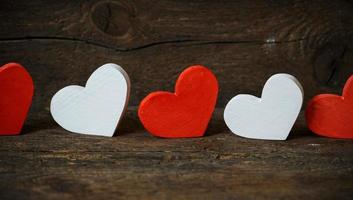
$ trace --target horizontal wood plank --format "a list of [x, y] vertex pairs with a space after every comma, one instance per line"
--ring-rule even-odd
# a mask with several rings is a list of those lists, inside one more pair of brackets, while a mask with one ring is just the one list
[[[23, 64], [32, 74], [36, 89], [32, 107], [21, 136], [11, 137], [0, 137], [0, 199], [202, 199], [350, 199], [353, 194], [353, 142], [349, 140], [340, 140], [317, 137], [307, 130], [302, 113], [287, 141], [264, 141], [244, 139], [231, 134], [225, 125], [222, 116], [223, 110], [218, 108], [204, 138], [167, 140], [152, 137], [143, 129], [136, 115], [138, 103], [149, 93], [156, 90], [173, 91], [174, 83], [179, 73], [189, 65], [200, 64], [207, 66], [216, 74], [220, 84], [220, 91], [217, 106], [221, 108], [234, 96], [240, 93], [260, 95], [264, 83], [274, 73], [287, 72], [297, 77], [305, 89], [305, 103], [314, 95], [323, 92], [339, 93], [345, 81], [353, 72], [353, 2], [345, 0], [332, 1], [328, 0], [308, 1], [295, 0], [285, 1], [257, 0], [253, 1], [171, 0], [79, 0], [45, 1], [3, 0], [0, 4], [0, 64], [15, 61]], [[98, 67], [106, 62], [114, 62], [124, 67], [130, 76], [132, 84], [130, 108], [119, 128], [117, 137], [105, 138], [71, 134], [57, 126], [48, 112], [51, 96], [62, 87], [72, 84], [84, 85], [90, 74]]]
[[206, 136], [202, 138], [186, 139], [158, 139], [144, 132], [141, 126], [136, 126], [136, 108], [130, 108], [116, 136], [111, 138], [94, 137], [68, 133], [55, 125], [45, 129], [37, 129], [29, 124], [24, 129], [30, 133], [17, 137], [0, 137], [0, 171], [3, 179], [12, 181], [0, 181], [0, 199], [40, 199], [44, 198], [59, 199], [105, 199], [109, 198], [130, 199], [161, 199], [165, 198], [184, 199], [217, 199], [252, 198], [271, 199], [278, 198], [293, 199], [304, 198], [317, 199], [330, 198], [349, 199], [353, 193], [353, 141], [329, 139], [315, 136], [306, 131], [302, 114], [288, 141], [265, 141], [244, 139], [233, 135], [226, 128], [221, 118], [223, 110], [217, 109]]
[[285, 72], [295, 75], [301, 82], [305, 90], [305, 101], [322, 92], [341, 92], [341, 88], [331, 88], [318, 84], [313, 77], [314, 71], [306, 57], [291, 57], [284, 55], [286, 49], [294, 49], [300, 45], [296, 43], [284, 43], [272, 47], [270, 52], [266, 50], [266, 45], [258, 45], [240, 44], [236, 45], [220, 44], [189, 45], [166, 44], [144, 49], [135, 50], [129, 53], [119, 52], [104, 48], [89, 45], [58, 41], [39, 40], [22, 42], [2, 42], [1, 63], [16, 61], [22, 63], [30, 72], [34, 79], [36, 91], [31, 113], [48, 113], [50, 100], [57, 90], [65, 86], [75, 84], [84, 85], [90, 74], [99, 66], [108, 62], [119, 63], [129, 73], [132, 83], [131, 98], [129, 105], [136, 106], [148, 93], [158, 90], [164, 90], [173, 91], [176, 78], [187, 66], [194, 64], [202, 64], [210, 68], [216, 75], [220, 84], [220, 90], [217, 107], [224, 107], [232, 97], [240, 93], [250, 93], [260, 96], [263, 85], [272, 74]]
[[223, 107], [232, 96], [242, 92], [260, 94], [262, 86], [267, 78], [274, 73], [285, 72], [294, 74], [304, 84], [306, 101], [319, 92], [340, 92], [345, 81], [353, 71], [353, 22], [352, 3], [348, 1], [317, 1], [313, 2], [299, 1], [258, 1], [250, 3], [246, 1], [83, 1], [64, 1], [48, 3], [33, 1], [5, 1], [0, 8], [1, 25], [0, 32], [0, 62], [19, 61], [27, 67], [35, 79], [37, 89], [34, 112], [42, 112], [42, 107], [47, 107], [51, 96], [60, 88], [68, 84], [83, 84], [91, 72], [100, 65], [107, 62], [115, 62], [125, 67], [132, 80], [132, 92], [130, 105], [138, 105], [141, 99], [148, 93], [155, 90], [173, 90], [173, 84], [178, 74], [190, 64], [204, 64], [215, 72], [220, 82], [221, 88], [218, 106]]

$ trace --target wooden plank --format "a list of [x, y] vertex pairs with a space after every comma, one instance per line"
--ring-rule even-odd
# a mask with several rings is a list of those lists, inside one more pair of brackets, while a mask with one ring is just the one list
[[299, 198], [322, 199], [349, 199], [353, 193], [353, 140], [339, 140], [316, 137], [305, 131], [304, 121], [301, 117], [288, 141], [265, 141], [244, 139], [231, 134], [226, 128], [221, 118], [223, 110], [217, 109], [206, 137], [191, 139], [178, 139], [168, 140], [155, 138], [144, 132], [141, 126], [136, 126], [136, 109], [131, 107], [121, 127], [123, 134], [112, 138], [93, 137], [68, 133], [56, 126], [46, 129], [34, 130], [20, 137], [0, 137], [0, 170], [2, 177], [0, 193], [0, 199], [41, 199], [45, 198], [60, 199], [75, 199], [79, 198], [96, 199], [118, 198], [123, 199], [163, 199], [167, 198], [182, 199], [215, 199], [251, 198], [272, 199], [276, 198], [295, 199]]
[[352, 35], [352, 2], [342, 0], [333, 2], [328, 0], [312, 1], [311, 2], [294, 0], [284, 2], [257, 0], [253, 2], [243, 1], [213, 1], [209, 0], [203, 1], [190, 1], [184, 0], [175, 2], [170, 0], [158, 1], [142, 0], [136, 1], [116, 0], [98, 1], [86, 1], [82, 0], [76, 1], [65, 0], [60, 2], [53, 1], [45, 4], [39, 0], [30, 1], [19, 0], [15, 2], [8, 0], [3, 2], [1, 8], [2, 26], [7, 28], [0, 30], [0, 38], [31, 38], [52, 37], [100, 42], [105, 45], [121, 49], [137, 48], [157, 43], [164, 43], [188, 41], [219, 42], [284, 42], [302, 40], [309, 40], [313, 43], [328, 42], [334, 36], [347, 36], [343, 40]]
[[341, 88], [333, 89], [317, 84], [313, 77], [313, 69], [308, 57], [284, 57], [281, 52], [299, 45], [298, 43], [289, 43], [279, 44], [271, 48], [270, 54], [263, 49], [264, 45], [258, 45], [240, 44], [236, 45], [220, 44], [189, 45], [167, 44], [132, 51], [128, 53], [116, 51], [109, 49], [79, 43], [65, 42], [53, 40], [39, 40], [29, 41], [9, 41], [1, 43], [2, 49], [0, 59], [1, 63], [16, 61], [23, 64], [33, 76], [36, 88], [34, 101], [31, 113], [38, 115], [43, 112], [47, 113], [50, 100], [55, 92], [67, 85], [76, 84], [84, 85], [90, 74], [98, 67], [107, 62], [115, 62], [124, 67], [131, 79], [132, 87], [130, 105], [137, 105], [150, 91], [163, 90], [173, 91], [176, 78], [183, 69], [192, 64], [202, 64], [209, 67], [216, 75], [220, 84], [220, 92], [218, 102], [218, 107], [223, 107], [235, 95], [241, 93], [249, 93], [260, 95], [264, 83], [273, 73], [287, 72], [297, 77], [305, 89], [305, 101], [321, 92], [340, 92]]
[[26, 66], [33, 76], [37, 92], [24, 130], [25, 134], [18, 137], [0, 137], [0, 144], [0, 199], [107, 199], [111, 198], [132, 199], [241, 199], [254, 198], [271, 199], [275, 198], [288, 199], [308, 198], [313, 199], [349, 199], [353, 194], [353, 141], [329, 139], [314, 136], [307, 131], [302, 114], [288, 141], [278, 142], [250, 140], [234, 136], [227, 129], [222, 119], [222, 110], [217, 110], [205, 138], [166, 140], [154, 138], [144, 131], [136, 115], [136, 107], [131, 108], [119, 128], [122, 135], [108, 139], [71, 134], [58, 127], [49, 115], [49, 103], [52, 96], [58, 89], [70, 84], [83, 85], [95, 68], [107, 62], [115, 62], [123, 66], [131, 77], [132, 89], [130, 105], [137, 106], [142, 98], [150, 92], [157, 90], [172, 90], [178, 74], [186, 67], [193, 64], [202, 64], [209, 67], [218, 77], [220, 84], [218, 107], [223, 107], [230, 98], [239, 93], [249, 93], [260, 95], [263, 84], [273, 73], [286, 72], [295, 75], [305, 88], [305, 101], [320, 92], [338, 92], [349, 75], [353, 73], [353, 2], [343, 0], [295, 1], [234, 1], [188, 0], [174, 1], [140, 0], [44, 1], [4, 0], [0, 4], [0, 63], [16, 61]]
[[[0, 62], [4, 63], [11, 60], [16, 60], [26, 65], [34, 76], [39, 85], [40, 91], [45, 86], [49, 95], [62, 86], [53, 81], [53, 74], [62, 77], [64, 84], [76, 82], [84, 83], [88, 74], [96, 67], [106, 62], [114, 61], [126, 67], [133, 80], [131, 105], [138, 105], [139, 101], [150, 91], [172, 89], [175, 78], [186, 66], [193, 64], [203, 64], [215, 71], [221, 84], [221, 92], [218, 106], [222, 107], [231, 97], [240, 92], [259, 92], [263, 83], [274, 72], [290, 72], [303, 82], [306, 92], [306, 100], [321, 91], [339, 92], [341, 87], [353, 70], [353, 48], [353, 23], [352, 2], [348, 1], [289, 1], [285, 3], [275, 1], [258, 1], [250, 3], [246, 1], [177, 1], [64, 1], [44, 4], [36, 1], [5, 1], [0, 9], [0, 16], [3, 20], [0, 30]], [[39, 100], [47, 105], [48, 97]], [[136, 73], [143, 68], [143, 73]]]

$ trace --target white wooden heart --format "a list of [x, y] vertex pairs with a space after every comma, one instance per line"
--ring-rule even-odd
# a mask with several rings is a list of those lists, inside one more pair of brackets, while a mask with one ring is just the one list
[[119, 66], [115, 64], [108, 63], [95, 70], [88, 80], [85, 87], [74, 85], [65, 87], [56, 93], [51, 100], [50, 110], [54, 119], [60, 126], [69, 131], [83, 134], [105, 136], [113, 136], [116, 128], [127, 106], [130, 92], [130, 81], [126, 72]]
[[285, 140], [288, 136], [299, 114], [303, 101], [304, 90], [298, 80], [294, 76], [287, 74], [276, 74], [268, 79], [263, 89], [261, 99], [251, 95], [241, 94], [236, 96], [229, 101], [225, 108], [224, 117], [225, 122], [231, 131], [235, 134], [246, 138], [270, 140]]

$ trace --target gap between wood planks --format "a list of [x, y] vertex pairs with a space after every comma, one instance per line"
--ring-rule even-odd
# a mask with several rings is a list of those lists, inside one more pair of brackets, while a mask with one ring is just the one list
[[83, 39], [72, 37], [67, 37], [45, 36], [29, 36], [9, 38], [0, 38], [0, 42], [13, 42], [31, 40], [52, 40], [72, 42], [78, 42], [109, 49], [116, 51], [124, 52], [133, 50], [137, 50], [155, 46], [159, 45], [168, 44], [187, 43], [189, 46], [194, 45], [198, 45], [221, 44], [254, 44], [258, 45], [269, 44], [280, 44], [293, 43], [305, 41], [316, 37], [320, 37], [331, 34], [331, 32], [321, 33], [322, 34], [313, 35], [308, 37], [289, 40], [281, 41], [277, 41], [274, 39], [264, 41], [262, 40], [248, 40], [240, 41], [242, 40], [237, 41], [233, 40], [213, 40], [215, 41], [208, 40], [186, 39], [179, 39], [162, 41], [158, 42], [154, 42], [136, 47], [132, 48], [119, 48], [90, 40], [88, 39]]

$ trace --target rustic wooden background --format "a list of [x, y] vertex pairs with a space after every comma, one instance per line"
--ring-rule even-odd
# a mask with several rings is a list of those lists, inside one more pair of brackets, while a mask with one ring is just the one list
[[[315, 1], [289, 0], [256, 0], [252, 1], [208, 0], [59, 0], [1, 0], [0, 5], [0, 64], [15, 61], [24, 65], [32, 74], [36, 89], [32, 107], [21, 137], [0, 137], [0, 199], [79, 199], [106, 199], [110, 198], [135, 199], [203, 199], [272, 198], [351, 199], [353, 194], [353, 141], [329, 139], [317, 137], [307, 131], [302, 114], [288, 141], [279, 142], [248, 140], [231, 135], [222, 120], [222, 108], [237, 93], [249, 93], [260, 95], [263, 84], [274, 73], [285, 72], [295, 75], [301, 82], [305, 90], [305, 102], [314, 95], [323, 92], [340, 92], [345, 81], [353, 71], [353, 0], [319, 0]], [[92, 137], [72, 134], [63, 130], [54, 123], [49, 114], [49, 100], [58, 89], [70, 84], [84, 84], [89, 75], [99, 66], [108, 62], [117, 63], [124, 67], [130, 76], [132, 84], [130, 108], [121, 126], [117, 137], [109, 138]], [[188, 66], [199, 63], [210, 68], [216, 75], [220, 83], [220, 93], [216, 113], [205, 138], [169, 140], [154, 138], [144, 131], [136, 116], [136, 107], [146, 94], [156, 90], [173, 90], [175, 80], [180, 72]]]

